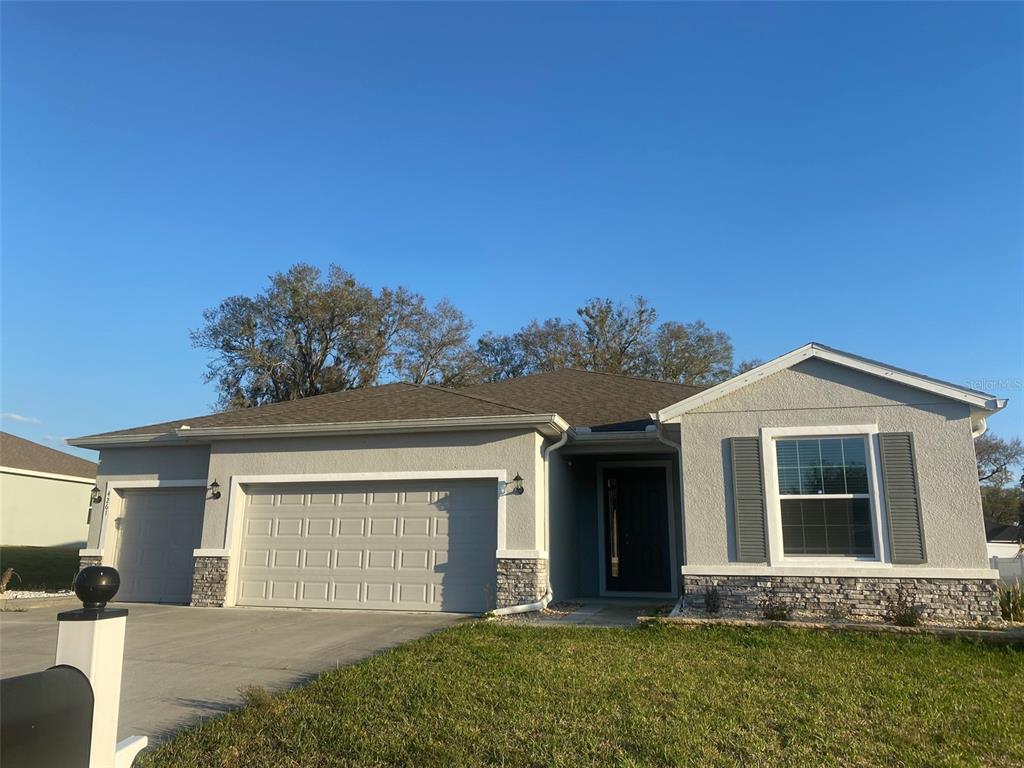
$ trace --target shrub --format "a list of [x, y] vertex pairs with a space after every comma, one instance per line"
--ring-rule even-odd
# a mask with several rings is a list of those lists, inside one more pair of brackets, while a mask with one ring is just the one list
[[786, 621], [790, 619], [793, 611], [793, 607], [781, 597], [773, 586], [766, 591], [760, 603], [761, 612], [763, 617], [768, 620], [781, 621]]
[[717, 585], [713, 585], [706, 588], [704, 594], [704, 607], [706, 612], [711, 615], [718, 614], [721, 608], [721, 600], [719, 591]]
[[1024, 582], [1018, 579], [1012, 584], [999, 583], [998, 588], [998, 597], [1002, 618], [1008, 621], [1024, 622]]
[[238, 690], [243, 706], [259, 709], [266, 709], [271, 707], [273, 703], [273, 697], [263, 686], [257, 685], [240, 686]]
[[886, 597], [886, 608], [884, 617], [887, 622], [899, 626], [910, 627], [917, 626], [921, 620], [921, 610], [914, 604], [911, 594], [900, 585], [895, 596]]

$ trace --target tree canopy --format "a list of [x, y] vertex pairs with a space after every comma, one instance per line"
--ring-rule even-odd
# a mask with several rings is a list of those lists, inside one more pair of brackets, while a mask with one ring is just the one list
[[975, 440], [975, 447], [984, 514], [986, 518], [999, 522], [1010, 523], [1020, 520], [1024, 523], [1024, 475], [1017, 475], [1024, 463], [1024, 445], [1019, 438], [1005, 440], [990, 432], [986, 432]]
[[212, 352], [205, 379], [216, 383], [220, 405], [231, 408], [249, 407], [393, 381], [456, 387], [570, 367], [695, 384], [714, 384], [760, 362], [746, 361], [733, 368], [733, 346], [727, 333], [709, 328], [701, 321], [658, 320], [658, 314], [645, 297], [635, 296], [629, 304], [594, 297], [577, 309], [572, 320], [558, 317], [532, 321], [510, 334], [485, 333], [472, 340], [473, 323], [447, 298], [431, 307], [421, 294], [403, 287], [372, 289], [335, 264], [325, 272], [310, 264], [297, 264], [285, 272], [272, 275], [266, 288], [254, 296], [231, 296], [204, 312], [202, 327], [191, 332], [192, 346]]

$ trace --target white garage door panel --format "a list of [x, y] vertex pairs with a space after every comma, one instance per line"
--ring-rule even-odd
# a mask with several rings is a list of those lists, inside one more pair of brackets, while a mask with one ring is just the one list
[[121, 585], [116, 599], [126, 601], [188, 603], [191, 597], [193, 566], [193, 550], [200, 546], [206, 489], [183, 489], [145, 489], [120, 491], [123, 498], [120, 516], [114, 520], [117, 531], [117, 567], [121, 577]]
[[495, 480], [460, 480], [456, 481], [417, 481], [310, 485], [248, 486], [239, 576], [238, 604], [250, 605], [479, 612], [493, 607], [495, 588], [496, 515], [497, 496]]

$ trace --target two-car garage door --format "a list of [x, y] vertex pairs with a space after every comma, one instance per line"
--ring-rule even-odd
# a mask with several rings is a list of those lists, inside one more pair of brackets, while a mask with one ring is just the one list
[[481, 612], [494, 606], [497, 492], [495, 480], [439, 480], [361, 483], [247, 486], [243, 538], [239, 564], [237, 604], [253, 606], [419, 610]]

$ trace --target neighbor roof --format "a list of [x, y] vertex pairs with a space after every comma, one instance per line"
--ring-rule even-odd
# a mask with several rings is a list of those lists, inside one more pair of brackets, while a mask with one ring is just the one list
[[1024, 539], [1024, 527], [1017, 523], [1005, 523], [994, 521], [989, 519], [985, 519], [986, 537], [988, 542], [1001, 542], [1016, 543]]
[[97, 464], [5, 432], [0, 432], [0, 465], [7, 468], [84, 478], [96, 478]]
[[557, 413], [575, 427], [589, 427], [593, 429], [641, 429], [652, 422], [650, 414], [703, 391], [703, 387], [628, 376], [571, 369], [565, 369], [468, 387], [459, 391], [483, 396], [537, 411]]
[[100, 444], [101, 439], [142, 438], [146, 436], [200, 436], [213, 430], [254, 430], [277, 427], [352, 424], [383, 425], [393, 422], [465, 419], [528, 420], [556, 414], [573, 426], [606, 429], [642, 428], [651, 422], [649, 413], [696, 393], [701, 388], [652, 380], [568, 369], [456, 390], [428, 385], [401, 383], [344, 391], [275, 404], [153, 424], [73, 439], [70, 444]]

